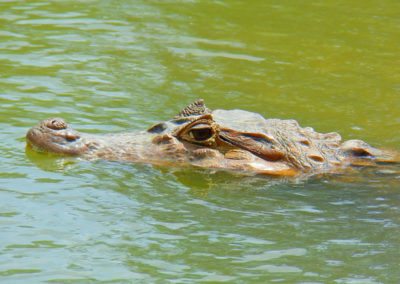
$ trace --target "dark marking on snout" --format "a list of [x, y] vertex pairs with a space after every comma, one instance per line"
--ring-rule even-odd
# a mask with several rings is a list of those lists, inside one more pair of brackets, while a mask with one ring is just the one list
[[65, 138], [68, 142], [72, 142], [75, 141], [80, 138], [80, 135], [76, 134], [77, 133], [68, 132], [66, 133], [65, 134]]

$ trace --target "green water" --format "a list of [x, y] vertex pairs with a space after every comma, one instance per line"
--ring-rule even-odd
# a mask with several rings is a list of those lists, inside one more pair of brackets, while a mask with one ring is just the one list
[[61, 116], [82, 132], [101, 133], [144, 129], [153, 123], [170, 118], [182, 107], [196, 98], [203, 97], [210, 108], [240, 108], [261, 113], [265, 117], [295, 118], [302, 124], [323, 132], [338, 131], [345, 138], [360, 138], [380, 147], [400, 150], [400, 17], [400, 2], [393, 0], [371, 1], [159, 1], [0, 1], [0, 283], [354, 283], [400, 283], [400, 176], [395, 172], [367, 169], [337, 177], [328, 176], [303, 180], [283, 180], [243, 177], [228, 173], [160, 168], [144, 165], [103, 162], [87, 162], [74, 159], [49, 157], [25, 151], [24, 136], [28, 128], [47, 117]]

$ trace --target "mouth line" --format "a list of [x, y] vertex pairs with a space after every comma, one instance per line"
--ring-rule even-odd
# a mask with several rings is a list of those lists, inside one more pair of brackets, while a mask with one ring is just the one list
[[222, 135], [219, 135], [219, 138], [223, 141], [230, 145], [246, 151], [247, 151], [260, 158], [263, 160], [265, 160], [265, 159], [250, 149], [247, 148], [240, 145], [239, 145], [233, 141], [226, 138]]

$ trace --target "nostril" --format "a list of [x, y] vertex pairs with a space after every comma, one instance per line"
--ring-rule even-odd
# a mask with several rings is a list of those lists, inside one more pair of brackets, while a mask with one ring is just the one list
[[66, 122], [63, 119], [59, 118], [52, 118], [54, 119], [49, 119], [45, 121], [45, 125], [49, 128], [55, 130], [59, 130], [66, 129], [68, 126]]

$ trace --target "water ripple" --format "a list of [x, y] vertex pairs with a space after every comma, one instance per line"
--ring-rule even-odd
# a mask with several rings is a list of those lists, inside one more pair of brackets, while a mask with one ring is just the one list
[[[400, 277], [398, 270], [400, 214], [398, 169], [381, 170], [361, 169], [357, 175], [346, 173], [340, 176], [300, 180], [272, 179], [190, 169], [176, 169], [100, 161], [90, 162], [71, 157], [55, 157], [26, 150], [24, 136], [28, 128], [47, 117], [62, 116], [80, 130], [92, 133], [103, 133], [147, 128], [152, 123], [170, 118], [195, 97], [204, 97], [211, 108], [241, 108], [259, 112], [268, 117], [297, 118], [304, 124], [311, 124], [321, 131], [340, 130], [347, 137], [357, 136], [388, 147], [398, 145], [398, 97], [398, 24], [397, 5], [383, 1], [378, 8], [367, 3], [361, 8], [349, 3], [287, 3], [276, 5], [263, 1], [252, 4], [230, 1], [86, 1], [65, 2], [45, 1], [0, 1], [0, 101], [1, 105], [0, 124], [0, 283], [50, 282], [62, 283], [75, 282], [162, 283], [166, 282], [311, 283], [396, 283]], [[360, 104], [360, 93], [368, 103]]]

